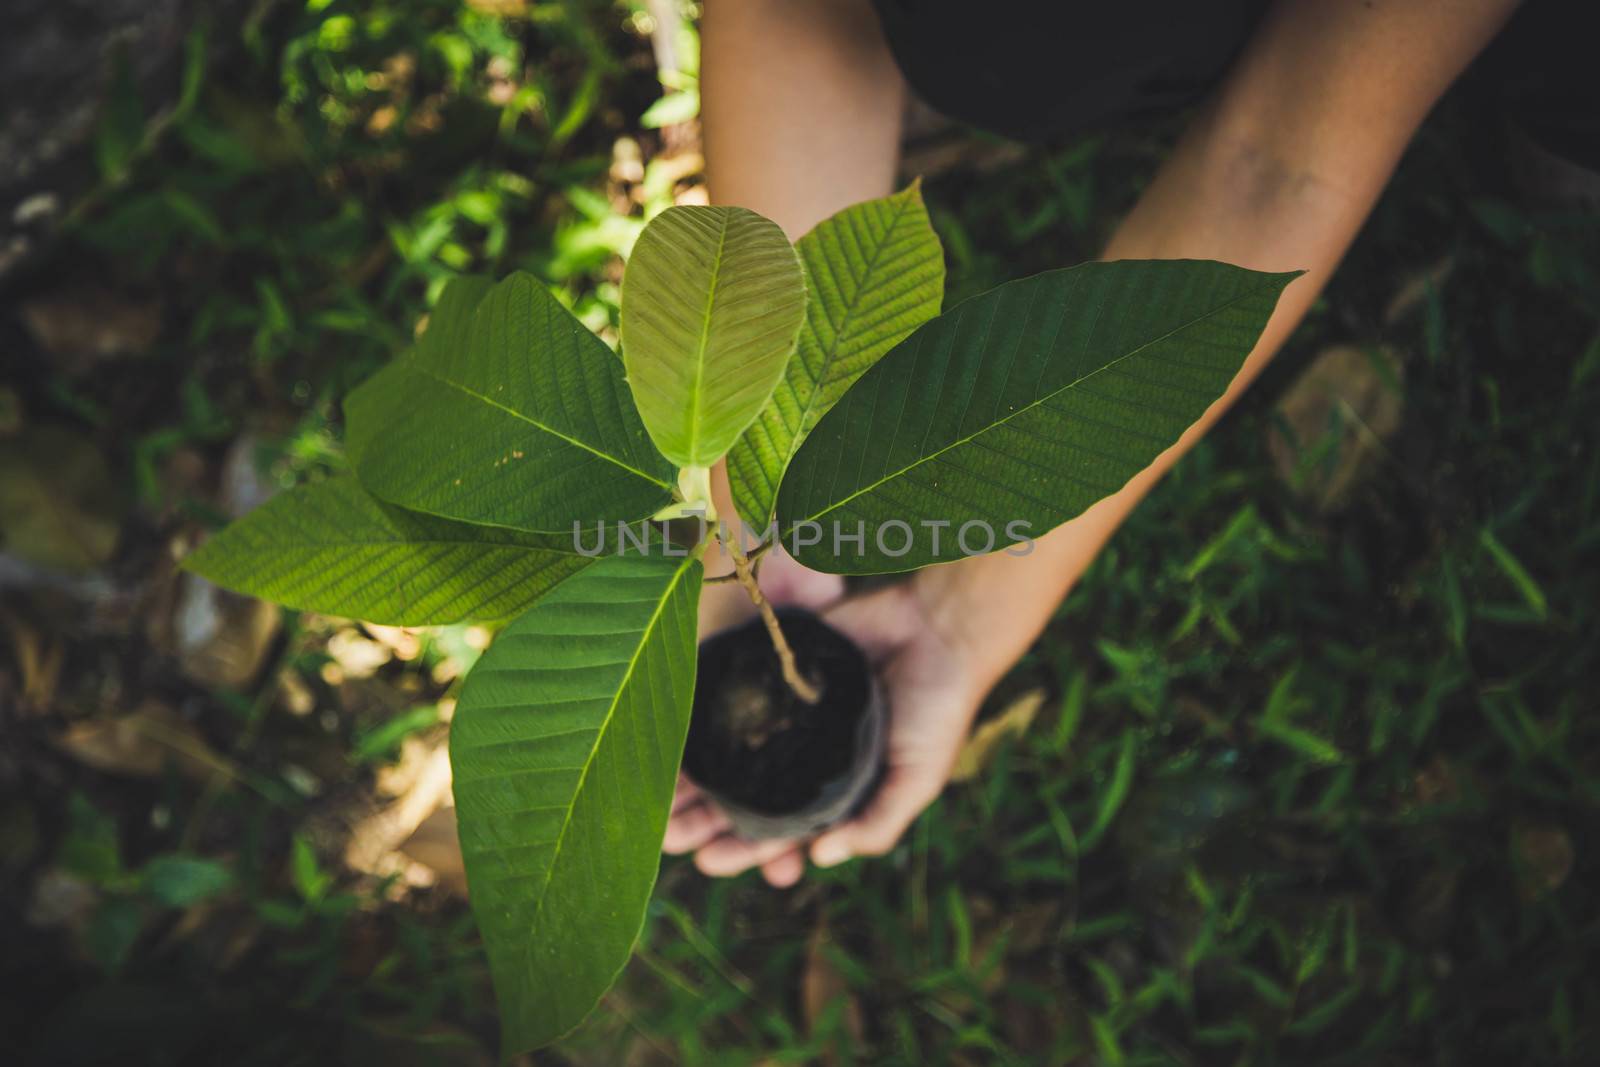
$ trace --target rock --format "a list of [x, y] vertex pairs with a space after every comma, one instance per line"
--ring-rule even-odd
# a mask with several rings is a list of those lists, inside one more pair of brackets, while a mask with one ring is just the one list
[[437, 886], [464, 898], [467, 894], [467, 886], [456, 823], [456, 814], [453, 806], [439, 808], [429, 815], [399, 847], [400, 852], [412, 860], [428, 868], [434, 873]]
[[159, 302], [136, 299], [96, 285], [55, 290], [23, 301], [19, 310], [23, 321], [36, 343], [70, 373], [81, 373], [97, 361], [145, 352], [155, 343], [162, 329], [163, 312]]
[[266, 477], [257, 459], [261, 443], [256, 436], [247, 433], [236, 439], [229, 448], [224, 458], [220, 476], [220, 504], [225, 513], [237, 519], [260, 505], [277, 492], [278, 486]]
[[197, 576], [188, 573], [180, 576], [180, 587], [173, 619], [173, 638], [180, 671], [185, 677], [204, 686], [239, 687], [248, 684], [260, 671], [281, 623], [279, 609], [268, 603], [226, 591]]
[[85, 880], [58, 868], [49, 868], [40, 874], [33, 888], [33, 893], [25, 914], [25, 920], [29, 925], [40, 928], [55, 928], [62, 927], [78, 932], [87, 926], [99, 901], [99, 893]]

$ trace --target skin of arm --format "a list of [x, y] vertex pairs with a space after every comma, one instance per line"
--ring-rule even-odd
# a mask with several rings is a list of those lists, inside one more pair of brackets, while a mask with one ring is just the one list
[[[811, 859], [822, 866], [886, 851], [942, 788], [981, 699], [1039, 635], [1062, 598], [1123, 520], [1166, 471], [1216, 423], [1288, 337], [1327, 281], [1376, 201], [1412, 135], [1438, 98], [1503, 25], [1517, 0], [1378, 0], [1374, 3], [1280, 0], [1109, 242], [1103, 259], [1208, 258], [1266, 271], [1306, 270], [1285, 292], [1258, 345], [1227, 392], [1175, 444], [1117, 492], [1037, 541], [1029, 556], [995, 554], [927, 568], [907, 582], [834, 606], [828, 617], [877, 659], [894, 708], [885, 786], [862, 813], [809, 843]], [[713, 197], [766, 212], [794, 235], [847, 204], [890, 191], [895, 153], [875, 138], [897, 141], [900, 82], [866, 4], [845, 0], [711, 0], [704, 19], [705, 119]], [[758, 864], [774, 884], [791, 884], [803, 871], [800, 842], [751, 843], [716, 835], [695, 841], [706, 873], [730, 874]], [[806, 45], [766, 36], [792, 20], [808, 21]], [[684, 806], [690, 824], [708, 819], [690, 803]], [[832, 17], [806, 19], [803, 10], [829, 8]]]

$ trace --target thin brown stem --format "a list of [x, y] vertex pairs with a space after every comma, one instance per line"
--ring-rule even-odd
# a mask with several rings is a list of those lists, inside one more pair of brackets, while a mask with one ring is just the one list
[[743, 550], [737, 535], [724, 536], [718, 535], [733, 561], [735, 578], [744, 589], [759, 612], [778, 655], [783, 676], [789, 686], [801, 700], [808, 704], [816, 704], [821, 696], [819, 688], [801, 674], [795, 655], [782, 630], [773, 608], [762, 592], [757, 581], [751, 559]]

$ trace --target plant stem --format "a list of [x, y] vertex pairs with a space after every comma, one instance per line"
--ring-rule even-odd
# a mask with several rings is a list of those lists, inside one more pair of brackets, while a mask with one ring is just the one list
[[725, 537], [720, 531], [718, 536], [733, 561], [736, 580], [745, 590], [761, 616], [778, 656], [784, 680], [798, 697], [807, 704], [815, 704], [820, 700], [821, 694], [819, 688], [801, 674], [796, 658], [782, 630], [772, 606], [760, 590], [751, 561], [739, 543], [737, 534]]

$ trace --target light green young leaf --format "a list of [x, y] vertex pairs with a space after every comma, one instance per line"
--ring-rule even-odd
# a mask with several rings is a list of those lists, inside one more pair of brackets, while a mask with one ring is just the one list
[[589, 557], [558, 551], [562, 535], [538, 536], [444, 520], [385, 504], [364, 491], [351, 476], [344, 476], [282, 492], [208, 540], [184, 560], [184, 567], [220, 585], [295, 608], [351, 617], [392, 625], [420, 625], [510, 618], [529, 607], [550, 589], [595, 562]]
[[735, 505], [744, 521], [764, 529], [771, 519], [782, 474], [807, 434], [855, 381], [914, 328], [938, 314], [943, 297], [945, 271], [942, 248], [929, 219], [917, 183], [896, 194], [851, 206], [819, 224], [796, 243], [808, 279], [806, 313], [796, 352], [768, 403], [727, 455], [727, 470]]
[[487, 290], [464, 325], [457, 308], [433, 323], [416, 350], [373, 376], [346, 399], [350, 450], [363, 487], [389, 502], [445, 518], [535, 532], [570, 533], [573, 521], [634, 520], [650, 514], [670, 500], [673, 472], [651, 446], [631, 402], [618, 360], [533, 277], [517, 272]]
[[820, 570], [857, 574], [899, 571], [999, 548], [1046, 532], [1118, 489], [1174, 442], [1226, 389], [1255, 343], [1292, 274], [1266, 274], [1208, 261], [1125, 261], [1087, 264], [1012, 282], [965, 302], [918, 329], [865, 373], [809, 435], [782, 478], [777, 519], [800, 562]]
[[805, 286], [797, 253], [775, 223], [743, 208], [687, 206], [668, 208], [646, 225], [633, 249], [624, 274], [621, 308], [622, 353], [637, 409], [657, 448], [678, 467], [709, 467], [726, 453], [771, 396], [793, 351], [805, 309]]
[[659, 864], [659, 854], [692, 704], [696, 647], [696, 609], [703, 570], [696, 559], [611, 556], [564, 585], [502, 632], [467, 679], [452, 723], [450, 745], [458, 825], [473, 909], [483, 934], [501, 1011], [504, 1055], [511, 1056], [552, 1040], [579, 1024], [615, 979], [638, 936]]

